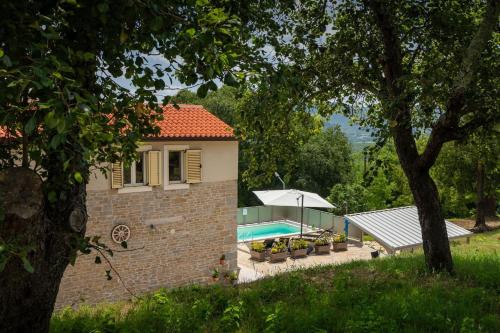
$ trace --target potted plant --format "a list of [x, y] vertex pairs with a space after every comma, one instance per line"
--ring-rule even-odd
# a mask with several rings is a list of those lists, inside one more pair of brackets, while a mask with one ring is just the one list
[[286, 261], [286, 260], [288, 256], [288, 249], [284, 242], [276, 242], [271, 249], [270, 260], [270, 262], [275, 262]]
[[220, 258], [220, 262], [219, 262], [221, 266], [225, 264], [225, 254], [222, 254]]
[[233, 286], [237, 284], [238, 276], [238, 271], [232, 271], [229, 275], [229, 280], [230, 282]]
[[321, 237], [315, 240], [315, 253], [319, 255], [324, 254], [328, 254], [330, 253], [331, 241], [331, 237], [327, 235], [322, 235]]
[[252, 242], [250, 245], [250, 249], [251, 259], [258, 261], [265, 261], [266, 252], [266, 248], [264, 243], [262, 242]]
[[213, 281], [216, 282], [219, 280], [220, 273], [218, 269], [216, 268], [212, 270], [212, 275], [211, 273]]
[[333, 239], [333, 248], [334, 252], [342, 251], [346, 251], [347, 249], [347, 240], [345, 234], [338, 234], [340, 235], [336, 235]]
[[291, 244], [291, 257], [293, 258], [297, 258], [306, 257], [307, 255], [308, 242], [306, 240], [302, 239], [294, 239]]

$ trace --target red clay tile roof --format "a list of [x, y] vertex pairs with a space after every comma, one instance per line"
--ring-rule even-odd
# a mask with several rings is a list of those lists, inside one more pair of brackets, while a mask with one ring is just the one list
[[172, 105], [163, 106], [164, 119], [156, 124], [160, 127], [160, 134], [157, 138], [221, 138], [230, 139], [235, 137], [231, 127], [199, 105], [179, 104], [179, 110]]
[[[163, 106], [164, 119], [156, 124], [160, 127], [160, 134], [153, 138], [182, 139], [235, 139], [233, 131], [231, 127], [199, 105], [179, 104], [179, 110], [172, 105]], [[0, 138], [6, 136], [6, 131], [0, 127]]]

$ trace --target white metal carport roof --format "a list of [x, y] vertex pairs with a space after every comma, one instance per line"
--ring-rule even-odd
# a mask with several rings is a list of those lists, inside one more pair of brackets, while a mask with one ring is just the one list
[[[371, 236], [382, 245], [387, 248], [394, 251], [418, 246], [422, 244], [422, 237], [417, 208], [413, 206], [404, 207], [344, 215], [351, 225], [352, 224]], [[448, 221], [445, 221], [449, 239], [467, 237], [473, 233]]]

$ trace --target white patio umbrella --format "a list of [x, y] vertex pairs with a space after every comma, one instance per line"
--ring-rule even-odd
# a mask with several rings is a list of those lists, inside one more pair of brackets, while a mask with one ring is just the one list
[[291, 189], [285, 190], [276, 190], [256, 191], [252, 191], [262, 202], [265, 206], [278, 206], [301, 207], [301, 231], [300, 235], [302, 238], [303, 222], [303, 215], [304, 207], [321, 208], [334, 208], [336, 207], [315, 193]]

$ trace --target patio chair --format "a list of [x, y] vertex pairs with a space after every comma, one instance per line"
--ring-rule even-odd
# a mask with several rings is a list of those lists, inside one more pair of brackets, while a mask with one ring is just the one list
[[303, 234], [302, 238], [308, 241], [314, 242], [317, 239], [321, 237], [325, 234], [327, 233], [332, 234], [334, 234], [333, 226], [332, 228], [326, 229], [320, 232], [316, 231], [311, 232], [309, 233]]

